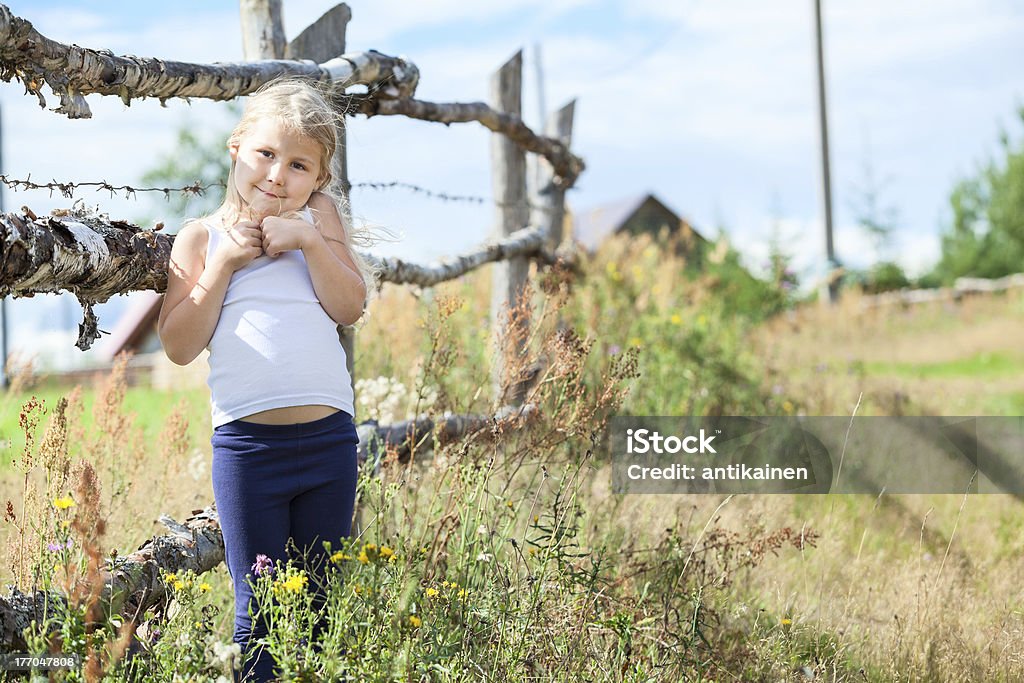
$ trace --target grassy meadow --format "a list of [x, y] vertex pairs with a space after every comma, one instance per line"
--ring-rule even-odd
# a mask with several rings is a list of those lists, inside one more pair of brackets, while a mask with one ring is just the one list
[[[385, 451], [379, 477], [360, 479], [359, 535], [332, 548], [332, 581], [324, 587], [328, 628], [318, 644], [310, 637], [317, 614], [306, 575], [298, 567], [281, 567], [258, 581], [273, 628], [267, 643], [287, 680], [459, 681], [1015, 681], [1024, 679], [1024, 570], [1015, 559], [1024, 524], [1021, 502], [1010, 496], [626, 496], [610, 494], [610, 466], [600, 447], [603, 424], [614, 414], [659, 415], [1021, 415], [1024, 411], [1024, 294], [1018, 293], [903, 309], [873, 309], [853, 293], [829, 310], [812, 304], [779, 311], [782, 295], [750, 281], [719, 253], [699, 275], [689, 275], [671, 246], [641, 238], [614, 242], [583, 264], [580, 276], [550, 271], [537, 277], [525, 357], [509, 358], [512, 376], [534, 374], [526, 400], [539, 410], [453, 444], [418, 447], [410, 464]], [[34, 649], [82, 653], [88, 664], [65, 680], [227, 680], [239, 657], [230, 646], [232, 595], [225, 568], [201, 576], [167, 576], [173, 601], [133, 620], [110, 618], [87, 624], [88, 579], [96, 560], [130, 550], [162, 528], [154, 522], [162, 512], [179, 519], [212, 502], [206, 395], [201, 391], [163, 393], [126, 386], [121, 366], [97, 386], [63, 390], [24, 386], [0, 399], [0, 505], [8, 508], [0, 534], [3, 583], [62, 590], [73, 599], [28, 636]], [[427, 292], [386, 286], [358, 334], [359, 419], [399, 420], [419, 414], [492, 413], [489, 272], [485, 271]], [[141, 654], [125, 655], [132, 637], [141, 643]]]

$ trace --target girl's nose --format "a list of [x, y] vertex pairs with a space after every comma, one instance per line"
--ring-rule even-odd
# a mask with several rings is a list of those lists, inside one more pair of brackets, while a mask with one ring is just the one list
[[281, 170], [281, 165], [277, 163], [272, 163], [268, 169], [267, 176], [267, 180], [271, 182], [276, 183], [280, 182], [282, 175]]

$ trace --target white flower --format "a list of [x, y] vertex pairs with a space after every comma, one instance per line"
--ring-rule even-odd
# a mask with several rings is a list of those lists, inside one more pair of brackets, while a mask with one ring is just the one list
[[482, 552], [476, 558], [478, 562], [491, 562], [494, 556], [490, 553]]
[[213, 646], [214, 661], [215, 665], [226, 664], [230, 665], [234, 667], [235, 662], [241, 658], [241, 651], [240, 644], [236, 643], [227, 644], [216, 642]]
[[485, 524], [481, 524], [476, 531], [477, 535], [484, 536], [488, 536], [489, 532]]

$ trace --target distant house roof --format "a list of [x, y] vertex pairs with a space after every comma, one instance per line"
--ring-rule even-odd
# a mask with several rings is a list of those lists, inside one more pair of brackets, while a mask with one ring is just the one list
[[648, 202], [653, 202], [667, 214], [675, 217], [677, 221], [682, 221], [681, 217], [651, 193], [643, 193], [581, 211], [573, 216], [573, 238], [590, 251], [595, 251], [605, 239], [618, 231]]
[[133, 351], [141, 347], [152, 330], [159, 316], [163, 295], [150, 290], [146, 290], [138, 293], [129, 307], [120, 317], [109, 337], [105, 341], [104, 352], [111, 360], [123, 351]]

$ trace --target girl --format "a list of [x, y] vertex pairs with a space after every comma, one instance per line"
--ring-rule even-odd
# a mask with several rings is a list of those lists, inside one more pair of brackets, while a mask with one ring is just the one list
[[[312, 588], [322, 576], [325, 540], [335, 544], [350, 532], [356, 486], [356, 432], [353, 422], [353, 390], [336, 326], [352, 324], [361, 316], [372, 274], [351, 247], [353, 231], [342, 223], [339, 200], [330, 194], [331, 162], [336, 148], [335, 121], [339, 116], [315, 85], [295, 79], [275, 81], [252, 95], [227, 144], [231, 160], [224, 203], [211, 216], [187, 223], [175, 239], [171, 256], [167, 291], [159, 317], [159, 334], [168, 357], [177, 364], [188, 364], [208, 346], [213, 433], [213, 488], [225, 543], [226, 563], [235, 587], [235, 639], [247, 654], [268, 630], [257, 614], [250, 579], [273, 560], [286, 560], [292, 551], [306, 555]], [[272, 679], [272, 658], [255, 652], [242, 672], [259, 681]]]

